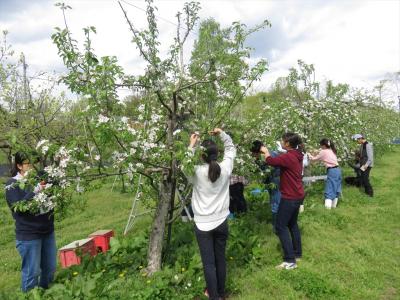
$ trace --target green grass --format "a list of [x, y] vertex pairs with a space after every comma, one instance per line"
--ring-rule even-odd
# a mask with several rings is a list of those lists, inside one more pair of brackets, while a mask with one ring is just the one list
[[[111, 192], [111, 184], [107, 184], [104, 188], [90, 192], [87, 200], [85, 209], [76, 210], [69, 216], [60, 222], [55, 222], [55, 226], [57, 249], [75, 240], [86, 238], [87, 235], [99, 229], [114, 229], [115, 233], [117, 237], [123, 236], [123, 232], [131, 207], [132, 197], [132, 193], [120, 193], [120, 184]], [[18, 290], [20, 283], [20, 257], [15, 247], [15, 233], [14, 221], [5, 202], [4, 196], [1, 196], [0, 211], [0, 290], [12, 292]], [[149, 224], [149, 217], [145, 216], [138, 219], [129, 235], [134, 235]]]
[[[323, 206], [323, 183], [317, 183], [309, 190], [305, 203], [306, 208], [299, 221], [302, 233], [304, 255], [296, 270], [288, 271], [277, 271], [274, 267], [281, 262], [279, 239], [271, 231], [269, 207], [263, 199], [253, 199], [249, 213], [242, 218], [231, 221], [231, 234], [228, 255], [228, 289], [231, 294], [230, 299], [400, 299], [400, 265], [399, 261], [400, 249], [400, 195], [400, 146], [380, 158], [371, 173], [371, 179], [375, 192], [375, 197], [371, 199], [358, 189], [353, 187], [345, 187], [343, 193], [344, 197], [336, 210], [326, 211]], [[73, 240], [83, 238], [96, 229], [113, 228], [120, 237], [130, 209], [131, 194], [112, 193], [109, 185], [99, 190], [90, 192], [86, 210], [76, 212], [56, 225], [57, 246], [59, 247]], [[18, 289], [20, 272], [20, 259], [15, 247], [14, 225], [3, 199], [0, 204], [0, 290], [12, 293]], [[174, 252], [169, 259], [173, 261], [177, 252], [198, 251], [189, 224], [174, 227], [182, 231], [174, 230], [175, 238], [173, 244]], [[149, 226], [149, 218], [142, 218], [130, 235], [138, 234]], [[248, 249], [253, 254], [244, 256], [242, 250], [239, 255], [235, 255], [236, 247], [243, 247], [251, 243], [256, 243]], [[345, 176], [351, 174], [351, 170], [344, 170]]]
[[343, 192], [344, 198], [336, 210], [328, 211], [323, 208], [322, 200], [323, 184], [317, 184], [305, 201], [306, 210], [300, 217], [304, 255], [295, 271], [278, 271], [273, 268], [282, 261], [277, 249], [280, 241], [267, 231], [267, 242], [263, 248], [268, 258], [263, 266], [252, 266], [238, 273], [236, 269], [232, 280], [240, 292], [231, 299], [400, 299], [400, 228], [399, 224], [400, 214], [400, 147], [389, 153], [380, 159], [371, 173], [372, 183], [375, 190], [375, 197], [371, 199], [354, 187], [346, 187]]

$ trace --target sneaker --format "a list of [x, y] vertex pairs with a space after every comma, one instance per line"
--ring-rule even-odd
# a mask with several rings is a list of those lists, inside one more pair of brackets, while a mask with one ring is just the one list
[[295, 263], [284, 262], [279, 265], [275, 267], [277, 268], [275, 269], [280, 269], [291, 270], [297, 268], [297, 264]]

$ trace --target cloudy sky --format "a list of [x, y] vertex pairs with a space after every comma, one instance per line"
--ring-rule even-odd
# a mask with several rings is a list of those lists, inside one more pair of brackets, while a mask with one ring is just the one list
[[[253, 58], [267, 58], [270, 69], [255, 88], [259, 90], [265, 89], [279, 77], [287, 74], [289, 68], [296, 65], [298, 59], [315, 64], [318, 79], [331, 79], [335, 82], [346, 82], [356, 86], [370, 88], [377, 84], [388, 72], [400, 71], [400, 0], [379, 0], [329, 1], [320, 0], [276, 1], [260, 0], [256, 1], [234, 0], [230, 1], [202, 0], [201, 19], [212, 17], [222, 24], [226, 26], [238, 20], [251, 26], [267, 19], [272, 23], [272, 27], [256, 33], [248, 41], [254, 49]], [[0, 0], [0, 29], [9, 31], [8, 39], [17, 53], [24, 51], [31, 75], [41, 71], [54, 71], [61, 74], [65, 70], [50, 37], [56, 26], [63, 27], [62, 12], [54, 6], [57, 1], [41, 0]], [[118, 4], [117, 0], [65, 0], [73, 9], [66, 12], [69, 26], [76, 39], [81, 40], [83, 36], [82, 28], [91, 25], [98, 29], [93, 45], [98, 55], [116, 55], [125, 70], [136, 75], [144, 66], [135, 47], [131, 42], [131, 36]], [[164, 50], [168, 48], [176, 31], [175, 13], [182, 8], [184, 1], [154, 0], [158, 10], [161, 46]], [[120, 0], [137, 29], [145, 26], [144, 0]], [[188, 52], [197, 34], [192, 34], [186, 50]]]

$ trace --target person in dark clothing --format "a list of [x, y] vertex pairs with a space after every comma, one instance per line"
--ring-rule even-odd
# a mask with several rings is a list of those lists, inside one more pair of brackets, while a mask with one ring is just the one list
[[264, 146], [261, 147], [260, 151], [264, 156], [267, 164], [273, 166], [279, 166], [281, 171], [280, 176], [280, 183], [281, 199], [277, 215], [276, 226], [276, 233], [280, 240], [284, 252], [283, 261], [277, 268], [290, 270], [297, 267], [296, 260], [302, 257], [302, 248], [300, 231], [297, 222], [300, 206], [303, 202], [305, 194], [302, 183], [303, 160], [302, 143], [300, 136], [294, 133], [285, 133], [282, 137], [282, 147], [288, 152], [272, 158], [268, 149]]
[[[280, 167], [274, 167], [265, 179], [264, 183], [268, 191], [269, 195], [271, 209], [271, 213], [272, 219], [271, 217], [272, 228], [273, 232], [276, 232], [276, 218], [279, 207], [281, 197], [280, 188]], [[263, 145], [259, 140], [254, 141], [250, 150], [252, 154], [256, 159], [255, 163], [259, 166], [260, 170], [265, 171], [268, 167], [264, 159], [261, 162], [259, 158], [260, 154], [260, 150]], [[270, 152], [271, 156], [274, 157], [278, 156], [281, 153], [286, 152], [279, 145], [277, 151]]]
[[22, 152], [15, 153], [15, 162], [13, 176], [6, 184], [6, 201], [12, 212], [12, 215], [15, 221], [16, 243], [16, 247], [22, 259], [22, 265], [21, 288], [24, 293], [37, 286], [44, 288], [48, 288], [53, 279], [56, 268], [56, 247], [54, 231], [54, 220], [53, 211], [41, 212], [37, 214], [33, 214], [29, 212], [24, 212], [14, 211], [13, 206], [20, 201], [31, 201], [44, 187], [43, 183], [38, 185], [33, 189], [28, 187], [23, 189], [19, 187], [18, 182], [23, 179], [31, 167], [28, 157]]
[[361, 183], [364, 188], [365, 192], [368, 196], [373, 197], [373, 189], [370, 182], [369, 178], [370, 172], [374, 164], [373, 149], [372, 144], [365, 139], [363, 135], [359, 134], [353, 135], [353, 139], [357, 141], [358, 144], [360, 144], [360, 169], [359, 167], [360, 173]]
[[230, 196], [230, 203], [229, 208], [230, 212], [234, 214], [238, 213], [239, 214], [247, 212], [247, 204], [244, 195], [244, 186], [248, 184], [247, 180], [242, 176], [232, 174], [230, 178], [229, 192]]
[[348, 162], [348, 165], [354, 170], [355, 174], [355, 176], [349, 176], [344, 178], [344, 180], [346, 184], [358, 187], [362, 186], [361, 179], [360, 160], [360, 153], [358, 149], [354, 154], [355, 156], [354, 162]]

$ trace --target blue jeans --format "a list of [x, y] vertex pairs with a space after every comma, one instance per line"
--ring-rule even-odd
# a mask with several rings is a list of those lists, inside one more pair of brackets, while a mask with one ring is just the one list
[[341, 170], [338, 166], [337, 168], [331, 168], [327, 170], [327, 179], [325, 185], [325, 192], [324, 190], [325, 199], [330, 199], [332, 200], [339, 197], [340, 194], [342, 189], [341, 183], [342, 179]]
[[286, 262], [294, 263], [296, 257], [298, 258], [302, 256], [302, 252], [301, 237], [299, 228], [297, 222], [299, 212], [299, 208], [303, 201], [303, 199], [295, 200], [289, 200], [282, 198], [280, 202], [279, 209], [277, 214], [276, 227], [276, 233], [280, 240], [284, 255], [283, 258]]
[[270, 199], [271, 210], [273, 214], [276, 214], [278, 212], [280, 200], [281, 198], [281, 193], [279, 189], [280, 187], [280, 178], [278, 177], [274, 177], [270, 182], [275, 184], [275, 187], [273, 188], [268, 188], [268, 191]]
[[54, 274], [56, 269], [56, 251], [57, 253], [54, 231], [51, 234], [47, 235], [40, 239], [30, 240], [16, 240], [16, 247], [22, 259], [22, 269], [21, 288], [24, 293], [37, 286], [44, 288], [48, 288], [49, 284], [53, 281]]

